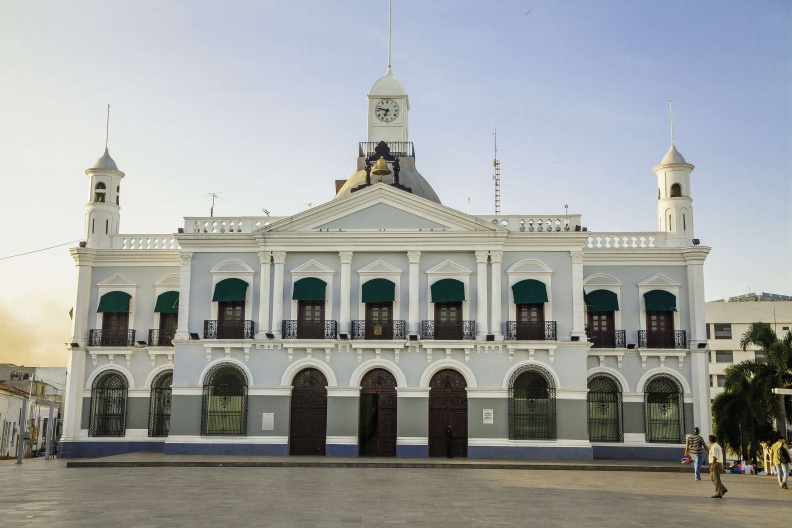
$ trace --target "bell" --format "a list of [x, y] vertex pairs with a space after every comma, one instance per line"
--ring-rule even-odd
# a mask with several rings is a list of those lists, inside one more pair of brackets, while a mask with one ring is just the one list
[[387, 175], [391, 174], [391, 170], [388, 168], [386, 160], [381, 156], [377, 161], [372, 173], [380, 176]]

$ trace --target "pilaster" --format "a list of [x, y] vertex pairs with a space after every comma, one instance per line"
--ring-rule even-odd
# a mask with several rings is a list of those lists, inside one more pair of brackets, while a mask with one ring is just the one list
[[272, 255], [274, 266], [273, 286], [272, 295], [273, 302], [272, 309], [272, 332], [277, 338], [281, 337], [284, 297], [283, 291], [284, 271], [286, 252], [282, 251], [273, 251]]
[[351, 291], [351, 265], [353, 256], [353, 252], [349, 251], [341, 251], [339, 254], [341, 266], [340, 298], [339, 333], [350, 334], [350, 330], [351, 318], [350, 313]]
[[190, 296], [191, 274], [191, 267], [192, 253], [188, 252], [183, 252], [180, 256], [181, 260], [179, 286], [179, 306], [177, 330], [173, 340], [189, 340], [189, 316]]
[[477, 340], [485, 340], [488, 333], [488, 310], [487, 305], [488, 301], [487, 280], [487, 266], [489, 255], [489, 251], [475, 250], [477, 269], [477, 313], [476, 320]]
[[571, 251], [570, 254], [572, 262], [572, 296], [573, 322], [572, 337], [578, 337], [580, 341], [586, 341], [585, 326], [585, 307], [583, 281], [583, 273], [584, 251]]
[[271, 262], [272, 254], [268, 251], [259, 252], [260, 266], [260, 293], [259, 304], [258, 331], [256, 335], [256, 339], [265, 339], [267, 332], [271, 330], [270, 319], [271, 294], [270, 290]]
[[420, 290], [419, 286], [420, 276], [420, 262], [421, 252], [412, 250], [407, 252], [409, 264], [409, 284], [408, 307], [408, 334], [420, 335]]
[[503, 323], [501, 314], [502, 310], [502, 300], [501, 283], [503, 251], [490, 251], [490, 257], [492, 269], [491, 286], [492, 305], [491, 310], [491, 331], [496, 341], [502, 341], [504, 338], [501, 328]]

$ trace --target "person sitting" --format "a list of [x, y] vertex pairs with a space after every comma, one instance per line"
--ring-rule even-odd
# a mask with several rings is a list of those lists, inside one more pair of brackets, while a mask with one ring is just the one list
[[753, 464], [749, 461], [746, 461], [743, 465], [743, 474], [748, 475], [754, 475], [755, 473], [755, 468]]

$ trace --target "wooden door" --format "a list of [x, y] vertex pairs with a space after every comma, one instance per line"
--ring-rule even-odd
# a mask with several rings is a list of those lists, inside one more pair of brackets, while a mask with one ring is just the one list
[[544, 315], [544, 303], [536, 303], [534, 304], [517, 304], [517, 339], [528, 340], [545, 340]]
[[290, 455], [315, 455], [324, 456], [326, 452], [327, 398], [327, 381], [324, 375], [316, 369], [306, 369], [299, 372], [294, 378], [291, 400], [290, 431]]
[[243, 328], [245, 316], [245, 301], [222, 301], [218, 303], [218, 327], [217, 336], [221, 339], [242, 339], [244, 332]]
[[673, 312], [661, 311], [647, 311], [647, 344], [649, 348], [675, 348], [674, 331], [674, 325]]
[[102, 318], [102, 327], [101, 346], [130, 346], [135, 343], [128, 343], [128, 328], [129, 312], [117, 312], [115, 313], [103, 313]]
[[463, 337], [463, 327], [462, 320], [463, 314], [461, 301], [447, 302], [434, 303], [435, 311], [435, 339], [461, 340]]
[[467, 396], [465, 379], [459, 372], [450, 369], [441, 371], [434, 375], [430, 383], [429, 406], [429, 457], [442, 457], [446, 456], [445, 432], [447, 424], [451, 422], [454, 435], [452, 447], [452, 454], [456, 457], [467, 457]]
[[298, 339], [322, 339], [325, 337], [324, 332], [324, 311], [325, 301], [299, 301], [298, 306]]
[[397, 430], [397, 402], [396, 381], [392, 374], [384, 369], [374, 369], [366, 374], [362, 380], [359, 428], [359, 455], [364, 456], [396, 456]]
[[614, 312], [588, 312], [588, 326], [590, 338], [594, 348], [598, 348], [607, 347], [611, 348], [615, 346], [615, 335]]
[[366, 339], [376, 339], [389, 340], [393, 339], [393, 302], [378, 302], [376, 303], [366, 303], [366, 325], [365, 329]]
[[178, 313], [160, 313], [159, 330], [159, 340], [157, 344], [160, 346], [171, 346], [171, 342], [175, 334], [178, 323]]

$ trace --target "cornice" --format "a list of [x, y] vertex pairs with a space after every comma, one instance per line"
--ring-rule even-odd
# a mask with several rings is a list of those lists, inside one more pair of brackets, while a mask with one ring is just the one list
[[154, 267], [155, 266], [180, 266], [181, 262], [180, 254], [179, 250], [99, 250], [91, 249], [84, 253], [85, 249], [81, 248], [78, 250], [70, 250], [75, 261], [78, 265], [83, 264], [91, 265], [95, 267], [116, 266], [130, 265]]

